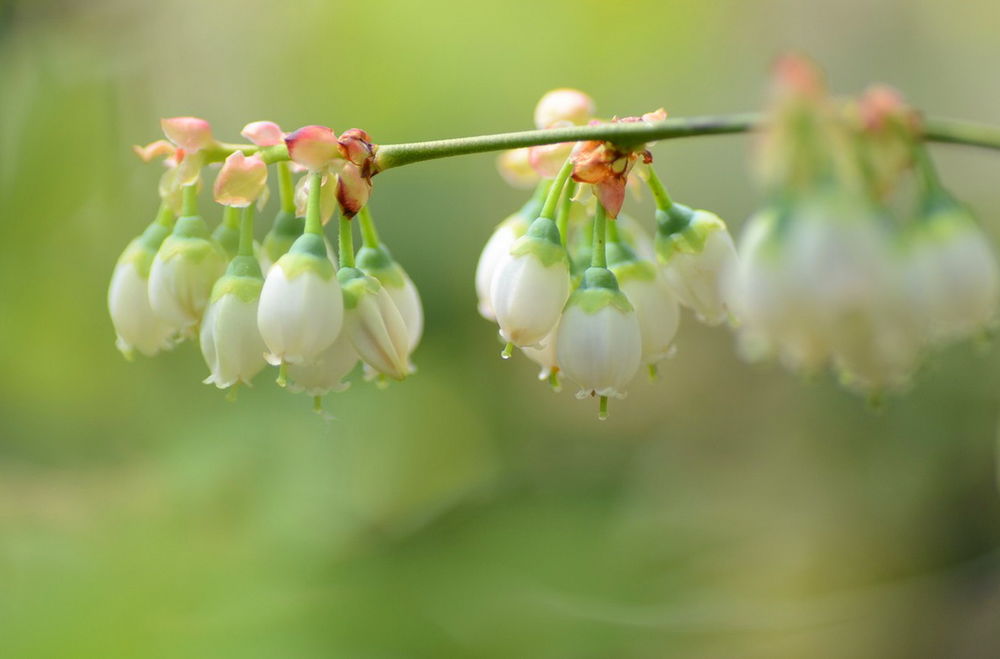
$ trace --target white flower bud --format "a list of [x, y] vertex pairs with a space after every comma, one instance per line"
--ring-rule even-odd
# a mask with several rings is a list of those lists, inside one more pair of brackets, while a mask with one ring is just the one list
[[377, 371], [398, 380], [405, 378], [409, 371], [409, 351], [410, 339], [405, 322], [388, 292], [374, 277], [368, 276], [354, 268], [345, 268], [338, 274], [344, 293], [344, 330], [361, 359]]
[[581, 388], [576, 397], [601, 396], [621, 398], [625, 396], [627, 384], [633, 379], [641, 363], [642, 343], [640, 326], [634, 310], [628, 299], [618, 288], [613, 275], [604, 268], [590, 268], [585, 272], [583, 282], [569, 299], [559, 323], [557, 338], [557, 358], [561, 371]]
[[935, 209], [909, 232], [903, 263], [909, 299], [920, 322], [922, 331], [934, 342], [945, 342], [970, 336], [989, 327], [995, 320], [1000, 292], [1000, 275], [995, 257], [989, 241], [966, 210], [953, 202]]
[[258, 314], [258, 326], [269, 352], [265, 357], [271, 364], [295, 364], [313, 361], [336, 339], [341, 329], [344, 313], [342, 292], [332, 264], [326, 254], [326, 246], [321, 236], [307, 233], [298, 239], [288, 253], [281, 257], [268, 273], [261, 292]]
[[510, 249], [517, 240], [527, 232], [529, 222], [520, 211], [511, 215], [498, 225], [486, 243], [480, 255], [475, 274], [475, 284], [478, 301], [478, 311], [483, 318], [492, 321], [496, 320], [490, 296], [493, 279], [501, 264], [509, 258]]
[[220, 246], [210, 238], [208, 228], [201, 217], [191, 216], [178, 218], [172, 233], [164, 239], [152, 263], [149, 279], [149, 297], [152, 310], [166, 322], [178, 328], [181, 333], [187, 336], [193, 336], [208, 303], [212, 288], [215, 282], [224, 272], [226, 265], [226, 255]]
[[661, 222], [656, 241], [656, 248], [667, 284], [680, 302], [693, 310], [701, 322], [711, 325], [720, 324], [729, 317], [732, 302], [728, 297], [728, 287], [726, 283], [737, 261], [735, 247], [724, 222], [715, 214], [702, 210], [691, 211], [675, 203], [671, 211], [685, 214], [686, 224], [671, 232], [669, 223]]
[[316, 358], [309, 362], [289, 365], [288, 370], [289, 383], [287, 388], [294, 392], [303, 392], [311, 396], [320, 396], [332, 391], [344, 391], [350, 384], [341, 382], [353, 369], [359, 358], [346, 332], [342, 331], [339, 337]]
[[203, 356], [212, 373], [203, 381], [223, 389], [238, 383], [249, 385], [251, 381], [266, 365], [264, 354], [266, 348], [257, 325], [258, 305], [263, 282], [258, 263], [254, 257], [237, 256], [231, 264], [226, 274], [216, 282], [212, 292], [212, 297], [201, 326], [200, 343]]
[[622, 291], [632, 304], [640, 327], [642, 342], [642, 363], [653, 365], [670, 355], [673, 350], [673, 341], [679, 326], [680, 315], [677, 302], [658, 269], [652, 262], [640, 259], [627, 247], [619, 243], [609, 243], [607, 247], [608, 261]]
[[571, 285], [568, 258], [560, 242], [558, 230], [552, 220], [538, 217], [532, 224], [527, 233], [516, 241], [510, 250], [510, 257], [501, 264], [493, 280], [490, 295], [503, 340], [520, 347], [538, 344], [557, 323], [562, 309], [569, 295]]
[[126, 357], [130, 357], [135, 349], [147, 356], [152, 356], [160, 351], [171, 348], [177, 329], [154, 313], [149, 301], [148, 284], [151, 266], [157, 250], [169, 231], [165, 226], [155, 223], [150, 225], [142, 235], [131, 242], [119, 258], [112, 275], [108, 293], [108, 306], [117, 337], [116, 346]]
[[388, 250], [383, 244], [377, 248], [361, 247], [356, 256], [357, 267], [366, 274], [376, 278], [386, 290], [397, 308], [405, 324], [409, 338], [409, 352], [413, 351], [421, 340], [424, 324], [424, 318], [421, 298], [415, 285], [403, 268], [392, 257]]

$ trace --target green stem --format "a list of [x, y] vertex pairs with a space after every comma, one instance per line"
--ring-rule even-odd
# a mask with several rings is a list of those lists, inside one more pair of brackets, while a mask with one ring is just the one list
[[339, 238], [338, 245], [340, 260], [340, 264], [342, 268], [351, 268], [355, 267], [352, 224], [351, 218], [341, 215], [339, 222]]
[[943, 187], [940, 177], [927, 149], [923, 143], [914, 143], [912, 151], [915, 162], [915, 168], [922, 188], [925, 196], [929, 196], [942, 189]]
[[595, 213], [593, 230], [591, 267], [597, 267], [604, 268], [607, 266], [605, 245], [606, 241], [606, 212], [604, 207], [598, 200]]
[[673, 202], [667, 191], [651, 164], [646, 169], [648, 176], [647, 183], [653, 195], [657, 208], [664, 211], [669, 210]]
[[572, 160], [568, 158], [557, 174], [547, 194], [545, 203], [539, 216], [545, 218], [554, 219], [557, 205], [563, 188], [573, 169], [573, 164]]
[[198, 192], [197, 183], [192, 184], [183, 186], [182, 193], [182, 216], [187, 217], [198, 216]]
[[161, 202], [161, 203], [158, 209], [155, 222], [169, 229], [173, 227], [174, 221], [174, 213], [166, 202]]
[[621, 242], [618, 224], [616, 219], [611, 219], [610, 221], [606, 221], [606, 233], [607, 241], [617, 243]]
[[[528, 131], [412, 143], [381, 145], [377, 147], [374, 172], [422, 161], [454, 156], [582, 140], [606, 140], [625, 146], [648, 142], [697, 136], [744, 133], [757, 129], [763, 122], [763, 116], [754, 112], [728, 115], [669, 118], [663, 121], [590, 125]], [[924, 123], [923, 140], [930, 142], [952, 143], [1000, 150], [1000, 127], [944, 118], [927, 118]], [[271, 163], [288, 160], [287, 147], [283, 144], [259, 149], [255, 145], [222, 144], [205, 153], [206, 162], [220, 162], [237, 149], [249, 154], [260, 151], [265, 162]]]
[[240, 208], [233, 206], [224, 206], [222, 224], [228, 228], [239, 229], [240, 225]]
[[290, 167], [287, 162], [277, 162], [276, 166], [278, 177], [278, 186], [281, 210], [285, 212], [294, 214], [295, 210], [294, 191], [294, 183]]
[[577, 188], [577, 184], [574, 180], [570, 179], [566, 184], [562, 195], [559, 209], [556, 218], [556, 222], [561, 241], [564, 247], [567, 245], [568, 227], [572, 205], [572, 200]]
[[362, 242], [365, 247], [376, 248], [381, 244], [368, 205], [366, 205], [358, 213], [359, 222], [362, 238]]
[[307, 211], [304, 232], [322, 236], [322, 221], [320, 209], [322, 174], [315, 172], [309, 172], [309, 193], [307, 201]]
[[254, 203], [242, 209], [238, 255], [243, 256], [253, 256], [254, 223], [255, 213], [255, 208]]

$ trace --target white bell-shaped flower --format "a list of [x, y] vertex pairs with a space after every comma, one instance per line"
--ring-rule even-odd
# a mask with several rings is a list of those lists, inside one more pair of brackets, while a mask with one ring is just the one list
[[128, 245], [120, 257], [113, 272], [108, 292], [108, 306], [116, 334], [116, 346], [128, 358], [136, 350], [147, 356], [152, 356], [163, 350], [172, 348], [177, 329], [154, 312], [150, 304], [148, 286], [151, 266], [160, 245], [170, 231], [167, 227], [159, 223], [152, 223], [143, 234]]
[[622, 291], [634, 307], [640, 328], [642, 340], [642, 363], [652, 366], [671, 354], [680, 318], [678, 303], [655, 264], [640, 257], [625, 244], [613, 241], [606, 246], [607, 258], [611, 271], [615, 276]]
[[149, 298], [152, 310], [166, 322], [178, 328], [182, 334], [189, 337], [195, 334], [209, 300], [214, 283], [224, 272], [227, 260], [225, 252], [210, 236], [208, 228], [203, 219], [197, 215], [178, 218], [171, 234], [164, 239], [152, 263], [149, 278]]
[[311, 361], [288, 366], [289, 390], [295, 392], [303, 392], [311, 396], [321, 396], [331, 391], [343, 391], [350, 385], [341, 381], [353, 370], [359, 359], [358, 355], [346, 333], [342, 331], [334, 342]]
[[409, 353], [413, 351], [419, 343], [422, 336], [424, 321], [423, 307], [419, 293], [414, 283], [399, 263], [394, 260], [388, 250], [383, 244], [376, 248], [364, 247], [358, 250], [356, 257], [356, 266], [366, 274], [376, 278], [388, 293], [403, 319], [409, 338]]
[[332, 264], [328, 257], [325, 242], [320, 235], [305, 233], [295, 242], [289, 252], [282, 256], [268, 272], [261, 293], [258, 311], [258, 326], [268, 351], [265, 357], [272, 364], [296, 364], [314, 361], [339, 336], [344, 316], [343, 295]]
[[675, 203], [669, 211], [657, 211], [659, 228], [656, 239], [656, 249], [667, 284], [680, 302], [694, 311], [699, 320], [709, 325], [717, 325], [728, 319], [733, 302], [728, 298], [729, 288], [726, 282], [737, 262], [735, 246], [724, 222], [715, 214], [702, 210], [694, 211]]
[[503, 339], [516, 346], [523, 347], [538, 344], [555, 326], [569, 294], [571, 286], [568, 257], [560, 241], [558, 228], [551, 219], [539, 217], [533, 222], [527, 233], [516, 241], [510, 249], [509, 258], [503, 261], [493, 279], [490, 296]]
[[740, 346], [744, 357], [753, 360], [777, 356], [791, 370], [807, 374], [816, 372], [826, 364], [830, 353], [829, 337], [822, 325], [823, 321], [817, 314], [808, 287], [791, 274], [783, 230], [790, 218], [774, 207], [767, 207], [752, 216], [747, 222], [741, 237], [738, 264], [731, 272], [727, 286], [741, 324], [739, 330]]
[[623, 398], [628, 384], [633, 378], [642, 362], [642, 341], [640, 325], [633, 306], [618, 287], [614, 275], [606, 269], [592, 267], [585, 272], [582, 283], [569, 299], [559, 322], [557, 338], [557, 360], [562, 373], [580, 387], [577, 397], [597, 396]]
[[367, 275], [355, 268], [343, 268], [338, 275], [344, 294], [344, 330], [361, 359], [377, 371], [393, 379], [402, 380], [409, 372], [409, 354], [410, 338], [403, 318], [389, 294], [376, 278]]
[[915, 225], [907, 235], [903, 264], [909, 297], [926, 335], [932, 342], [945, 342], [968, 337], [989, 327], [995, 322], [1000, 294], [1000, 275], [994, 253], [987, 238], [967, 210], [951, 200], [938, 204]]
[[253, 379], [266, 365], [264, 354], [266, 347], [260, 333], [257, 321], [258, 307], [263, 281], [258, 262], [254, 256], [237, 256], [230, 264], [226, 274], [218, 280], [213, 288], [211, 300], [201, 325], [200, 344], [203, 356], [211, 372], [204, 382], [222, 388], [227, 388], [239, 383], [249, 385]]
[[482, 250], [475, 272], [475, 284], [478, 301], [478, 310], [481, 316], [490, 321], [496, 320], [492, 302], [490, 296], [493, 279], [501, 264], [509, 258], [510, 249], [516, 241], [527, 232], [530, 222], [520, 211], [509, 216], [496, 227]]

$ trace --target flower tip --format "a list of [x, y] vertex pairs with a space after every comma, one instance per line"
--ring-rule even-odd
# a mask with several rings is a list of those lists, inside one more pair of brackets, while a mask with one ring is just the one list
[[825, 91], [825, 84], [822, 73], [819, 68], [812, 60], [805, 56], [797, 53], [786, 53], [777, 59], [774, 66], [773, 82], [776, 93], [781, 96], [798, 96], [814, 98], [824, 95]]
[[168, 140], [186, 151], [194, 152], [209, 146], [215, 142], [209, 122], [203, 119], [195, 117], [174, 117], [161, 119], [161, 127]]
[[285, 136], [284, 141], [288, 148], [290, 160], [312, 171], [319, 171], [329, 166], [334, 159], [341, 157], [341, 148], [335, 134], [329, 127], [317, 125], [310, 125], [301, 128]]
[[241, 135], [260, 147], [264, 147], [275, 146], [284, 143], [285, 136], [279, 125], [270, 121], [256, 121], [247, 124], [241, 131]]
[[590, 121], [596, 110], [593, 99], [588, 95], [580, 90], [569, 88], [558, 88], [550, 91], [543, 95], [537, 104], [534, 113], [534, 121], [537, 128], [542, 129], [551, 127], [555, 124], [564, 121], [576, 125], [585, 125]]
[[177, 154], [178, 150], [175, 146], [165, 139], [160, 139], [143, 146], [139, 145], [132, 145], [133, 152], [145, 162], [149, 162], [155, 158], [160, 157], [173, 157]]

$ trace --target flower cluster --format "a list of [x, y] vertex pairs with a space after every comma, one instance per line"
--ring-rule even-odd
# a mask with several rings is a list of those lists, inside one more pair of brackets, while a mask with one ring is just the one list
[[768, 126], [758, 138], [757, 167], [768, 202], [746, 222], [740, 246], [740, 265], [730, 282], [741, 320], [740, 345], [745, 355], [753, 359], [775, 356], [794, 371], [812, 373], [830, 365], [846, 386], [874, 397], [905, 388], [927, 350], [985, 332], [993, 324], [1000, 298], [1000, 274], [990, 244], [967, 209], [943, 187], [922, 144], [919, 118], [891, 88], [873, 87], [857, 101], [839, 102], [828, 95], [818, 70], [804, 58], [786, 57], [778, 63]]
[[[643, 364], [654, 374], [657, 363], [671, 354], [679, 322], [679, 304], [692, 308], [703, 321], [714, 325], [728, 317], [727, 273], [735, 267], [736, 252], [724, 223], [714, 214], [673, 203], [650, 166], [652, 158], [644, 145], [624, 147], [607, 142], [590, 141], [523, 151], [507, 152], [500, 157], [499, 167], [509, 181], [524, 182], [532, 172], [538, 180], [535, 194], [521, 209], [499, 223], [482, 250], [475, 277], [480, 315], [498, 324], [505, 359], [516, 349], [541, 366], [540, 379], [547, 379], [558, 390], [560, 373], [579, 387], [578, 397], [599, 397], [601, 418], [606, 418], [608, 398], [621, 398]], [[593, 101], [581, 91], [561, 89], [543, 96], [534, 114], [540, 128], [593, 122]], [[620, 212], [634, 166], [641, 161], [658, 205], [655, 243], [640, 224]], [[662, 110], [639, 117], [611, 121], [658, 121], [666, 116]], [[553, 154], [564, 159], [559, 167], [552, 167]]]
[[[248, 123], [243, 133], [255, 146], [228, 150], [213, 138], [208, 123], [196, 118], [174, 118], [162, 122], [167, 139], [135, 150], [145, 159], [166, 155], [167, 172], [160, 184], [162, 203], [156, 220], [126, 248], [114, 270], [107, 298], [119, 348], [127, 357], [137, 351], [149, 357], [188, 338], [198, 343], [210, 372], [205, 381], [223, 389], [249, 384], [269, 364], [279, 366], [278, 383], [294, 391], [303, 391], [316, 398], [345, 386], [344, 381], [360, 361], [369, 380], [404, 379], [413, 369], [410, 359], [423, 331], [423, 311], [417, 287], [379, 239], [368, 206], [373, 148], [365, 131], [353, 129], [338, 136], [324, 126], [308, 126], [287, 135], [273, 122]], [[264, 156], [268, 148], [287, 148], [289, 162], [277, 162], [281, 208], [261, 245], [254, 240], [254, 214], [267, 198], [268, 165]], [[223, 207], [223, 220], [213, 232], [198, 212], [198, 194], [202, 170], [219, 151], [228, 151], [212, 189], [215, 201]], [[339, 263], [322, 229], [339, 207], [340, 213]], [[362, 226], [362, 247], [355, 253], [351, 229], [355, 215]], [[302, 171], [300, 202], [297, 206], [294, 175]]]

